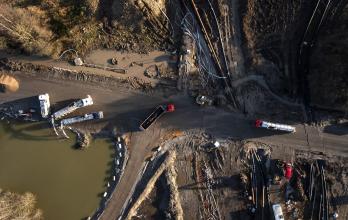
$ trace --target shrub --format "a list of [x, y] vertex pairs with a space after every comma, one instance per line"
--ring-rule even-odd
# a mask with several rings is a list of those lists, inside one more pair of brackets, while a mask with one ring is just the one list
[[12, 192], [4, 191], [3, 192], [0, 188], [0, 219], [3, 220], [22, 219], [39, 220], [43, 219], [43, 215], [41, 210], [35, 208], [36, 200], [35, 196], [31, 193], [27, 192], [21, 195]]

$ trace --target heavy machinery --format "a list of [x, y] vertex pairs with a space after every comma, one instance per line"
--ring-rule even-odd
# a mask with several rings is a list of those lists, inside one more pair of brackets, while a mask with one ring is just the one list
[[284, 220], [284, 216], [282, 210], [282, 208], [280, 204], [275, 204], [273, 205], [272, 206], [272, 207], [274, 215], [274, 219], [277, 220]]
[[291, 163], [285, 163], [284, 168], [284, 175], [287, 180], [290, 180], [293, 174], [293, 167]]
[[196, 98], [196, 103], [201, 106], [209, 106], [213, 105], [213, 99], [207, 96], [203, 95], [198, 95]]
[[145, 130], [149, 127], [160, 117], [165, 113], [168, 112], [173, 112], [175, 111], [175, 107], [173, 104], [169, 104], [167, 105], [159, 105], [144, 121], [140, 124], [140, 128], [141, 130]]
[[48, 117], [50, 113], [50, 105], [49, 94], [45, 93], [46, 94], [42, 94], [38, 96], [40, 106], [41, 116], [43, 118], [48, 118]]
[[281, 131], [292, 132], [292, 133], [296, 132], [296, 128], [292, 126], [281, 124], [273, 123], [261, 120], [259, 120], [259, 119], [255, 121], [255, 126], [258, 128], [264, 128], [272, 130], [277, 130]]
[[101, 111], [97, 112], [95, 112], [83, 115], [84, 116], [78, 116], [70, 118], [62, 119], [60, 122], [61, 129], [62, 128], [68, 125], [85, 121], [96, 119], [102, 119], [103, 117], [103, 112]]
[[52, 114], [52, 119], [56, 120], [61, 118], [65, 116], [66, 115], [71, 113], [79, 108], [87, 106], [93, 105], [93, 101], [90, 95], [87, 95], [87, 98], [76, 101], [72, 103], [66, 107]]

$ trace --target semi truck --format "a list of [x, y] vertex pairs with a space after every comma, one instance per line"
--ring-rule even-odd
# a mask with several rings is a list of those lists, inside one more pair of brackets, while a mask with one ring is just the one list
[[103, 117], [103, 112], [101, 111], [97, 112], [95, 112], [83, 115], [84, 116], [78, 116], [70, 118], [62, 119], [60, 123], [62, 129], [65, 126], [85, 121], [97, 119], [102, 119]]
[[265, 121], [258, 119], [255, 122], [255, 127], [260, 128], [264, 128], [272, 130], [276, 130], [288, 132], [292, 132], [292, 133], [296, 132], [296, 128], [295, 127], [283, 124], [274, 123]]
[[84, 107], [88, 106], [93, 105], [93, 100], [91, 96], [89, 95], [87, 95], [87, 98], [81, 99], [72, 103], [64, 108], [52, 114], [52, 119], [57, 120], [63, 117], [68, 114], [69, 114], [78, 109]]
[[175, 111], [175, 107], [174, 104], [169, 104], [167, 105], [159, 105], [144, 121], [140, 124], [140, 128], [141, 130], [145, 130], [150, 127], [153, 123], [165, 113], [168, 112], [173, 112]]

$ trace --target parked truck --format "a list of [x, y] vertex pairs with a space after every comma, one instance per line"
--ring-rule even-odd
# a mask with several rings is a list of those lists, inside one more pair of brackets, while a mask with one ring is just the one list
[[69, 105], [52, 114], [52, 119], [57, 120], [63, 117], [68, 114], [69, 114], [78, 109], [84, 107], [88, 106], [93, 105], [93, 100], [91, 96], [89, 95], [87, 95], [87, 98], [81, 99], [72, 103]]
[[272, 205], [272, 206], [274, 217], [275, 220], [284, 220], [284, 216], [282, 210], [282, 208], [280, 204], [276, 204]]
[[144, 121], [140, 124], [140, 128], [141, 130], [145, 130], [149, 127], [159, 118], [165, 113], [168, 112], [173, 112], [175, 111], [175, 107], [173, 104], [169, 104], [167, 105], [159, 105]]
[[50, 113], [50, 103], [49, 94], [47, 93], [43, 94], [42, 94], [38, 96], [38, 98], [40, 106], [41, 117], [44, 118], [48, 118], [48, 117]]
[[78, 116], [70, 118], [62, 119], [60, 123], [62, 129], [65, 126], [85, 121], [97, 119], [102, 119], [103, 117], [103, 112], [101, 111], [97, 112], [95, 112], [87, 114], [81, 115], [83, 116]]
[[255, 121], [255, 126], [258, 128], [264, 128], [272, 130], [277, 130], [281, 131], [292, 132], [292, 133], [296, 132], [296, 128], [295, 127], [283, 124], [273, 123], [261, 120], [259, 120], [259, 119]]

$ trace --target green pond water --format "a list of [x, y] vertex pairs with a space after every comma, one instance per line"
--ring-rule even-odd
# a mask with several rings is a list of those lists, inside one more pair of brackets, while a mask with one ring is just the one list
[[38, 201], [37, 206], [43, 210], [45, 219], [50, 220], [78, 220], [83, 219], [92, 214], [99, 204], [102, 194], [106, 188], [106, 182], [109, 176], [110, 165], [112, 161], [113, 150], [109, 141], [105, 139], [96, 139], [87, 150], [74, 150], [75, 136], [70, 134], [71, 139], [63, 140], [58, 140], [53, 131], [46, 123], [15, 123], [8, 124], [4, 122], [0, 122], [0, 188], [21, 193], [28, 191], [34, 193], [37, 197]]

